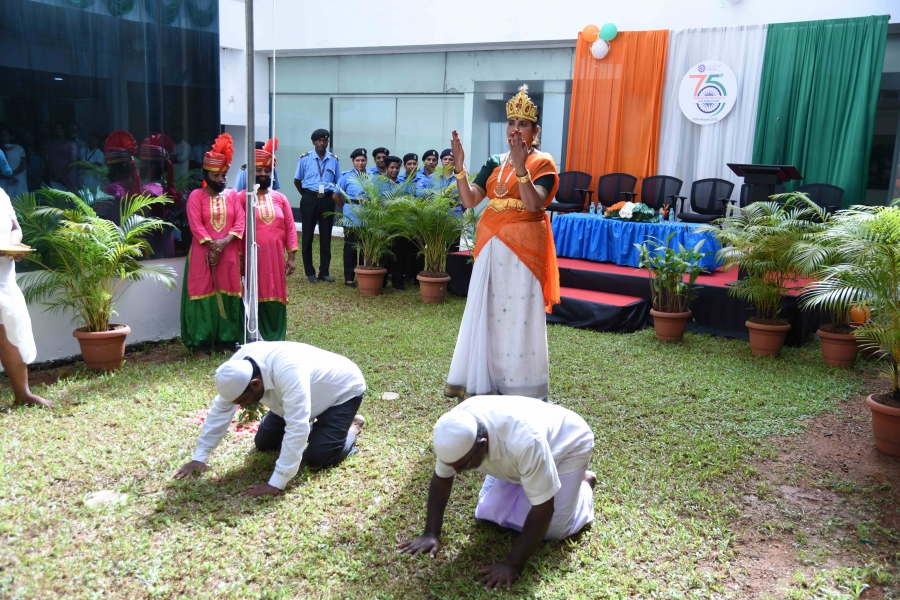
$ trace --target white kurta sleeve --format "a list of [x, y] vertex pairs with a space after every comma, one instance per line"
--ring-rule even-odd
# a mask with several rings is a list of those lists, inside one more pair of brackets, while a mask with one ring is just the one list
[[222, 397], [217, 395], [213, 405], [205, 420], [198, 438], [193, 460], [205, 463], [213, 451], [219, 444], [227, 432], [238, 406], [231, 402], [226, 401]]
[[447, 478], [454, 477], [456, 473], [455, 469], [442, 461], [439, 458], [436, 462], [434, 471], [436, 475], [443, 478]]
[[532, 506], [544, 503], [553, 497], [561, 487], [554, 459], [549, 445], [545, 439], [535, 439], [517, 455], [516, 461], [522, 487]]
[[276, 368], [273, 374], [273, 383], [281, 391], [284, 410], [285, 432], [281, 447], [280, 454], [269, 482], [273, 487], [284, 489], [289, 481], [296, 476], [311, 429], [310, 420], [311, 411], [310, 376], [308, 369], [295, 364], [286, 364], [286, 366]]

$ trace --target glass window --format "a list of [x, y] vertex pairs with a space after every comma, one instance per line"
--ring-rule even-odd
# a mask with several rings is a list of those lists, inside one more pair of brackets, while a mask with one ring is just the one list
[[[174, 202], [156, 213], [177, 227], [151, 241], [156, 259], [185, 252], [190, 243], [190, 234], [182, 207], [188, 193], [200, 184], [190, 169], [198, 166], [206, 147], [219, 131], [219, 44], [217, 3], [206, 0], [109, 0], [3, 0], [0, 4], [0, 122], [3, 128], [4, 148], [26, 164], [22, 177], [1, 182], [14, 196], [46, 186], [89, 195], [92, 201], [101, 202], [107, 215], [117, 214], [118, 190], [172, 195]], [[172, 138], [171, 169], [165, 162], [141, 164], [139, 160], [109, 174], [103, 156], [104, 142], [110, 131], [129, 130], [139, 145], [150, 135], [161, 132]], [[72, 166], [76, 159], [94, 164], [91, 168]], [[132, 173], [139, 173], [141, 188], [131, 185]], [[118, 176], [122, 185], [111, 188], [107, 184]]]

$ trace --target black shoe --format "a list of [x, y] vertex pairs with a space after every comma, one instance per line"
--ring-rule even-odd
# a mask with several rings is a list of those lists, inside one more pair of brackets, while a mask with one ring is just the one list
[[318, 281], [315, 275], [311, 275], [307, 277], [307, 281], [310, 283], [315, 283]]
[[357, 287], [357, 283], [355, 282], [346, 282], [345, 280], [345, 286], [353, 288], [355, 288]]
[[406, 288], [405, 284], [393, 284], [393, 288], [398, 291], [404, 291], [407, 289]]
[[331, 277], [327, 275], [323, 276], [320, 276], [319, 279], [325, 282], [330, 283], [332, 283], [336, 281]]

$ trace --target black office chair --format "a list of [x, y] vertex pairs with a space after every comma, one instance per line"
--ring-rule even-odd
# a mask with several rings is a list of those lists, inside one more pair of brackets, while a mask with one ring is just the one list
[[[748, 203], [747, 201], [749, 188], [747, 183], [741, 185], [738, 206], [741, 208], [746, 207]], [[786, 187], [780, 184], [776, 184], [774, 188], [774, 194], [772, 195], [786, 193]]]
[[823, 208], [825, 208], [830, 214], [840, 209], [843, 196], [845, 192], [841, 187], [828, 184], [808, 184], [797, 187], [795, 191], [804, 193], [809, 197], [811, 201]]
[[[683, 182], [678, 178], [670, 176], [657, 175], [648, 177], [643, 179], [640, 193], [641, 201], [648, 206], [655, 210], [659, 210], [664, 206], [673, 203], [666, 200], [677, 196], [683, 186]], [[633, 192], [623, 192], [629, 201], [633, 201], [633, 197], [637, 195]]]
[[598, 201], [602, 206], [607, 207], [611, 206], [616, 203], [628, 199], [627, 195], [633, 191], [637, 181], [637, 178], [631, 175], [623, 173], [612, 173], [600, 177], [598, 181], [598, 190], [597, 188]]
[[[724, 216], [725, 211], [735, 184], [726, 180], [715, 178], [709, 178], [693, 182], [691, 189], [690, 206], [693, 212], [682, 212], [677, 215], [679, 220], [690, 223], [709, 223]], [[684, 196], [673, 196], [673, 201], [677, 199], [686, 200]]]
[[547, 211], [563, 213], [580, 212], [587, 208], [587, 201], [592, 198], [593, 192], [590, 188], [592, 176], [584, 172], [568, 171], [559, 174], [559, 184], [555, 198], [546, 208]]

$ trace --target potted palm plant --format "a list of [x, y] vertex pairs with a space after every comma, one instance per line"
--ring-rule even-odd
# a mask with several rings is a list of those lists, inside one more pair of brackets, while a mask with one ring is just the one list
[[791, 289], [790, 284], [797, 281], [797, 273], [789, 252], [801, 233], [816, 227], [817, 212], [806, 198], [791, 193], [783, 202], [758, 202], [736, 210], [731, 216], [716, 221], [721, 228], [710, 225], [701, 229], [714, 232], [722, 246], [716, 257], [727, 267], [737, 267], [743, 276], [730, 285], [729, 294], [749, 302], [757, 313], [746, 321], [753, 356], [779, 356], [787, 334], [791, 328], [787, 320], [780, 317], [782, 297]]
[[872, 413], [874, 434], [877, 448], [887, 454], [900, 457], [900, 201], [896, 200], [891, 207], [856, 206], [837, 213], [827, 234], [841, 246], [840, 261], [821, 269], [822, 278], [809, 286], [804, 295], [805, 305], [811, 307], [821, 307], [833, 312], [848, 313], [854, 308], [865, 307], [866, 319], [853, 332], [861, 348], [872, 352], [884, 365], [885, 373], [890, 381], [890, 391], [868, 395], [866, 402]]
[[431, 303], [443, 303], [450, 277], [446, 271], [447, 255], [452, 244], [459, 239], [463, 228], [463, 220], [460, 215], [454, 214], [454, 210], [459, 204], [451, 195], [439, 192], [428, 193], [423, 197], [409, 197], [400, 201], [400, 211], [403, 217], [400, 222], [402, 235], [410, 240], [424, 257], [424, 270], [416, 276], [420, 283], [420, 293], [423, 301]]
[[14, 204], [24, 236], [37, 251], [26, 258], [41, 269], [23, 275], [22, 290], [27, 301], [43, 303], [51, 313], [70, 310], [74, 313], [74, 321], [81, 325], [72, 333], [79, 341], [85, 363], [90, 369], [111, 370], [119, 368], [123, 361], [126, 335], [131, 331], [127, 325], [110, 323], [115, 314], [115, 305], [132, 282], [140, 280], [153, 280], [161, 283], [170, 290], [175, 288], [175, 271], [169, 267], [141, 262], [141, 258], [151, 254], [148, 235], [166, 226], [161, 220], [143, 216], [153, 204], [170, 202], [167, 198], [144, 195], [125, 197], [119, 205], [119, 225], [98, 216], [94, 209], [74, 194], [46, 189], [39, 192], [20, 196]]
[[[825, 210], [813, 204], [814, 209], [819, 211], [817, 218], [810, 228], [800, 233], [797, 240], [789, 252], [791, 262], [799, 276], [811, 279], [814, 283], [823, 277], [823, 270], [828, 266], [836, 264], [847, 258], [840, 235], [833, 235], [832, 227], [832, 216]], [[828, 309], [829, 322], [821, 325], [816, 334], [820, 337], [823, 360], [826, 364], [842, 368], [849, 368], [855, 363], [859, 349], [851, 324], [854, 313], [853, 308]], [[801, 306], [808, 308], [809, 286], [801, 294]], [[805, 194], [793, 194], [805, 198]]]
[[372, 296], [380, 294], [387, 270], [380, 264], [384, 257], [393, 255], [391, 248], [393, 240], [400, 235], [399, 196], [398, 188], [364, 174], [356, 174], [355, 183], [364, 191], [358, 198], [350, 199], [344, 190], [338, 190], [348, 204], [348, 213], [334, 213], [337, 223], [355, 235], [357, 247], [364, 261], [354, 269], [358, 279], [358, 288], [361, 295]]
[[640, 262], [639, 267], [648, 269], [651, 292], [652, 308], [649, 313], [653, 316], [656, 338], [662, 341], [681, 342], [692, 314], [689, 308], [690, 303], [696, 296], [696, 281], [702, 270], [698, 262], [707, 254], [700, 251], [706, 240], [701, 240], [692, 248], [686, 248], [679, 243], [677, 250], [669, 246], [675, 232], [671, 232], [664, 242], [651, 236], [644, 244], [635, 244], [639, 251]]

